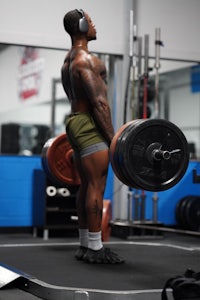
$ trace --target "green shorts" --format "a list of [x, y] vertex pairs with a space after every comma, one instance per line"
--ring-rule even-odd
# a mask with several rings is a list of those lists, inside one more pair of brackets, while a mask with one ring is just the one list
[[67, 118], [66, 123], [66, 131], [69, 142], [76, 153], [78, 153], [77, 152], [81, 154], [81, 156], [88, 155], [94, 152], [101, 150], [107, 149], [109, 147], [108, 146], [105, 140], [97, 128], [93, 118], [89, 113], [85, 113], [79, 112], [81, 113], [76, 113], [72, 114]]

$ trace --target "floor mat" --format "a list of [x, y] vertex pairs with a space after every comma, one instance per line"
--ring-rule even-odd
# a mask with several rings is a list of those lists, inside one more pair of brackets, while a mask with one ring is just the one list
[[172, 244], [165, 244], [157, 242], [117, 242], [106, 245], [127, 259], [124, 265], [91, 265], [78, 261], [74, 258], [74, 254], [77, 247], [77, 243], [64, 243], [34, 244], [7, 245], [0, 245], [0, 263], [6, 264], [22, 271], [40, 280], [53, 285], [69, 287], [94, 289], [115, 290], [161, 289], [168, 278], [176, 275], [183, 274], [187, 268], [192, 268], [197, 271], [196, 269], [200, 264], [200, 252], [198, 248], [194, 248], [182, 246], [176, 246]]

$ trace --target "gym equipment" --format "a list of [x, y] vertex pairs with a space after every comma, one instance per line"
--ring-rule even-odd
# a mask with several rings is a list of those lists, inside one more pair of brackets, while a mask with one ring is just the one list
[[80, 183], [80, 178], [73, 161], [73, 151], [71, 145], [68, 143], [66, 134], [64, 133], [57, 137], [49, 139], [44, 145], [42, 152], [42, 165], [45, 172], [49, 179], [53, 182], [57, 184], [62, 184], [69, 186], [78, 186]]
[[160, 28], [156, 28], [155, 33], [155, 62], [154, 67], [156, 72], [155, 75], [155, 117], [158, 118], [159, 116], [160, 107], [159, 98], [159, 77], [160, 59], [160, 46], [163, 46], [163, 42], [161, 40], [161, 36], [160, 38], [161, 33], [161, 29]]
[[200, 196], [191, 195], [190, 196], [186, 196], [179, 200], [179, 201], [176, 206], [175, 213], [178, 226], [183, 229], [187, 230], [198, 231], [200, 228], [200, 217], [199, 219], [200, 211]]
[[110, 156], [111, 164], [116, 175], [123, 183], [131, 187], [151, 191], [163, 191], [170, 188], [179, 182], [184, 175], [188, 166], [189, 160], [189, 154], [187, 141], [181, 130], [174, 124], [168, 121], [160, 119], [139, 119], [127, 123], [121, 127], [112, 140], [110, 148]]
[[187, 226], [186, 225], [184, 213], [185, 206], [187, 202], [190, 198], [189, 196], [186, 196], [184, 197], [177, 203], [175, 211], [176, 218], [178, 226], [179, 226], [183, 229], [186, 229]]
[[46, 192], [47, 196], [54, 197], [57, 193], [57, 191], [56, 187], [52, 186], [47, 186], [46, 188]]
[[58, 195], [65, 197], [71, 196], [70, 195], [70, 191], [66, 188], [58, 188], [57, 191]]
[[199, 231], [200, 227], [200, 197], [198, 196], [193, 196], [187, 203], [185, 210], [186, 222], [190, 230]]
[[[122, 126], [115, 135], [111, 143], [110, 150], [110, 159], [113, 170], [116, 176], [125, 184], [130, 187], [140, 189], [151, 191], [163, 191], [172, 187], [179, 182], [184, 175], [188, 166], [189, 160], [189, 154], [187, 141], [181, 130], [174, 124], [168, 121], [160, 119], [138, 119], [127, 123]], [[49, 177], [55, 181], [64, 183], [66, 185], [79, 185], [80, 181], [79, 176], [73, 161], [73, 151], [67, 140], [65, 133], [47, 141], [43, 148], [42, 155], [42, 164], [45, 171]]]

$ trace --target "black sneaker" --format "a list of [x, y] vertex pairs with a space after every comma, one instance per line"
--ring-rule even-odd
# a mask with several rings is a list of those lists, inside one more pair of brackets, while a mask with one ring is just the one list
[[88, 263], [95, 264], [121, 264], [125, 262], [124, 258], [121, 257], [117, 254], [113, 252], [108, 248], [104, 248], [104, 247], [99, 250], [96, 250], [88, 249], [83, 257], [83, 261]]
[[75, 258], [78, 260], [83, 260], [83, 258], [88, 249], [89, 248], [83, 247], [85, 246], [81, 246], [76, 250], [75, 254]]

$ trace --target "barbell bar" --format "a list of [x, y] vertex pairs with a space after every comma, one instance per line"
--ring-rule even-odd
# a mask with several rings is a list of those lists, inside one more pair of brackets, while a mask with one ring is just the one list
[[[112, 140], [110, 147], [110, 160], [112, 168], [116, 176], [121, 182], [130, 187], [150, 191], [164, 191], [176, 185], [183, 177], [187, 169], [189, 161], [189, 149], [187, 141], [182, 131], [174, 123], [161, 119], [138, 119], [126, 123], [118, 130]], [[55, 182], [67, 185], [79, 185], [80, 181], [79, 176], [73, 161], [73, 151], [68, 141], [65, 132], [57, 137], [51, 139], [46, 142], [42, 151], [42, 165], [49, 178]]]

